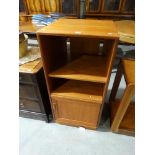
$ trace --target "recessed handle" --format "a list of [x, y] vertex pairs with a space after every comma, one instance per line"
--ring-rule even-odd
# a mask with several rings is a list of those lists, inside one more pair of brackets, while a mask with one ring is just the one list
[[54, 102], [53, 104], [54, 114], [57, 119], [58, 113], [57, 108], [57, 104]]

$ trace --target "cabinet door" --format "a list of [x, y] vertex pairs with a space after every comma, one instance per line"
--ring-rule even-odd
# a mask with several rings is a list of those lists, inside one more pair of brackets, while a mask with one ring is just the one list
[[102, 8], [102, 12], [119, 12], [121, 5], [121, 0], [104, 0], [103, 3]]
[[61, 10], [61, 12], [67, 15], [77, 15], [78, 0], [60, 0]]
[[85, 102], [83, 101], [78, 101], [61, 98], [52, 98], [52, 100], [55, 117], [56, 122], [69, 125], [78, 126], [82, 126], [88, 128], [96, 129], [98, 121], [98, 119], [100, 111], [100, 106], [101, 104]]
[[135, 10], [135, 0], [124, 0], [122, 6], [122, 10], [121, 8], [122, 12], [130, 13], [128, 12], [134, 12]]
[[101, 1], [102, 0], [86, 0], [86, 11], [89, 13], [95, 13], [100, 11]]

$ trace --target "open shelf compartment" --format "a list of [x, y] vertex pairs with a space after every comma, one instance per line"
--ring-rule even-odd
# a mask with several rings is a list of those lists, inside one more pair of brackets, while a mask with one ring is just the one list
[[104, 58], [100, 56], [89, 56], [86, 55], [82, 56], [78, 59], [66, 65], [51, 73], [48, 75], [51, 77], [63, 78], [76, 80], [87, 81], [103, 83], [106, 83], [108, 78], [107, 76], [106, 69], [106, 62], [105, 58]]
[[68, 98], [68, 99], [77, 100], [85, 101], [89, 102], [102, 104], [103, 94], [104, 84], [88, 82], [79, 81], [73, 80], [69, 80], [64, 84], [59, 87], [54, 91], [51, 93], [51, 97]]

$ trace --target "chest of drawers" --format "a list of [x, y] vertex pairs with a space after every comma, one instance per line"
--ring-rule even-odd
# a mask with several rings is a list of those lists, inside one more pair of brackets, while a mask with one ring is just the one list
[[51, 110], [50, 106], [49, 99], [46, 86], [41, 60], [37, 60], [34, 62], [30, 62], [21, 66], [20, 65], [19, 82], [19, 114], [21, 117], [25, 117], [42, 120], [46, 120], [48, 123], [51, 119]]

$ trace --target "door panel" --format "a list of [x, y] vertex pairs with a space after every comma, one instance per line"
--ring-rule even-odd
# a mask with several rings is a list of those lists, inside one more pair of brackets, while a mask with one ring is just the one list
[[77, 0], [61, 0], [61, 3], [62, 13], [67, 14], [77, 14]]
[[87, 12], [91, 12], [89, 13], [94, 12], [99, 12], [100, 7], [101, 3], [101, 0], [87, 0], [86, 6], [87, 10]]
[[120, 1], [121, 0], [104, 0], [104, 2], [103, 6], [102, 11], [119, 11]]
[[123, 6], [122, 9], [123, 12], [134, 12], [135, 8], [135, 0], [124, 0]]
[[[61, 98], [52, 98], [54, 106], [54, 111], [56, 120], [64, 121], [64, 123], [67, 123], [63, 120], [69, 120], [69, 122], [73, 125], [78, 125], [82, 126], [86, 124], [89, 124], [95, 127], [97, 124], [98, 119], [100, 111], [100, 104], [95, 103], [91, 103], [82, 101], [78, 101]], [[75, 123], [76, 122], [78, 123]]]

